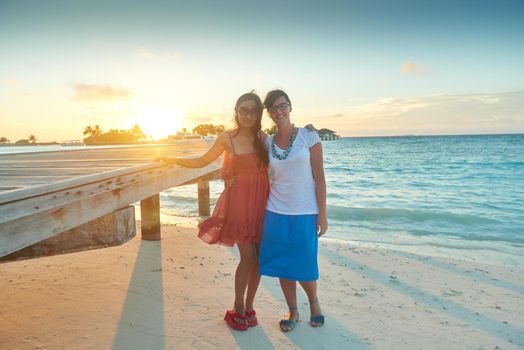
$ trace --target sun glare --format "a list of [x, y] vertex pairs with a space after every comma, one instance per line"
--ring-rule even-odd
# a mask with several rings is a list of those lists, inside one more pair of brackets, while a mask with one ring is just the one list
[[159, 139], [164, 138], [171, 134], [175, 134], [181, 127], [180, 125], [181, 117], [179, 112], [169, 107], [147, 107], [139, 109], [138, 114], [139, 116], [134, 124], [138, 124], [147, 137], [151, 137], [156, 140]]

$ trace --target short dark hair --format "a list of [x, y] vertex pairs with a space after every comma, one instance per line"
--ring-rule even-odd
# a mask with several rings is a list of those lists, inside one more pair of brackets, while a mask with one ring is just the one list
[[275, 90], [270, 91], [267, 93], [265, 98], [263, 104], [266, 109], [272, 107], [275, 100], [283, 96], [289, 104], [290, 108], [292, 106], [290, 100], [288, 96], [284, 91], [279, 89], [275, 89]]

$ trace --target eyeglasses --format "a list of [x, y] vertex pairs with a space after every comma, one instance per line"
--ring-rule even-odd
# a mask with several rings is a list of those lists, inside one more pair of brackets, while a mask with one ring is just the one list
[[258, 108], [250, 109], [246, 107], [241, 107], [239, 108], [238, 109], [238, 114], [243, 117], [246, 117], [257, 118], [259, 113], [261, 112]]
[[276, 106], [274, 106], [267, 108], [268, 112], [271, 114], [273, 114], [277, 112], [277, 109], [283, 112], [283, 111], [287, 110], [287, 109], [290, 104], [289, 102], [284, 102]]

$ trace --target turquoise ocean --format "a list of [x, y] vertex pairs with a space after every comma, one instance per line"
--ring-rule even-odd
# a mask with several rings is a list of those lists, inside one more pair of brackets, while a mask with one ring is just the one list
[[[323, 142], [325, 169], [327, 183], [329, 231], [323, 239], [364, 246], [383, 248], [434, 256], [460, 258], [511, 266], [524, 266], [524, 134], [508, 135], [428, 136], [346, 138]], [[196, 185], [171, 189], [161, 194], [163, 223], [195, 226], [199, 219], [197, 215]], [[212, 206], [223, 189], [222, 181], [212, 181], [211, 186]]]

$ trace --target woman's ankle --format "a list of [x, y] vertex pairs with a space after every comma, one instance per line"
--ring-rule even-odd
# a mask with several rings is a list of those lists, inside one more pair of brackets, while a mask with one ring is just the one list
[[298, 310], [299, 309], [295, 306], [291, 306], [293, 307], [289, 307], [289, 319], [293, 319], [297, 318], [297, 320], [299, 315]]
[[316, 297], [312, 299], [309, 299], [309, 304], [312, 305], [317, 304], [319, 303], [318, 298], [319, 297]]
[[244, 305], [242, 304], [234, 304], [233, 309], [237, 314], [244, 315], [245, 311]]
[[322, 313], [318, 299], [318, 297], [314, 297], [316, 298], [309, 300], [311, 314], [312, 316], [316, 316], [322, 314]]

